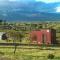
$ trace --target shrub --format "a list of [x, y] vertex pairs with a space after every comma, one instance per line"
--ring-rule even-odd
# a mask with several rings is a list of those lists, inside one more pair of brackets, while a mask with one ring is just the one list
[[49, 54], [48, 57], [48, 59], [53, 59], [54, 57], [54, 55], [53, 54]]

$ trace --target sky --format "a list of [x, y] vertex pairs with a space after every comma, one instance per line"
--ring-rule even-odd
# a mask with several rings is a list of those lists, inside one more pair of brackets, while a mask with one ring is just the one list
[[47, 3], [49, 3], [60, 2], [60, 0], [8, 0], [11, 1], [27, 1], [25, 2], [30, 1], [39, 1], [37, 2], [41, 1]]
[[[28, 16], [28, 17], [34, 17], [37, 16], [37, 14], [34, 14], [34, 12], [38, 12], [39, 13], [39, 17], [41, 12], [45, 12], [45, 13], [60, 13], [60, 0], [0, 0], [0, 15], [2, 15], [2, 16], [6, 17], [11, 15], [11, 17], [16, 15], [20, 17], [20, 16], [24, 16], [25, 17], [25, 16]], [[16, 2], [18, 2], [16, 3]], [[19, 16], [19, 15], [21, 15]], [[21, 7], [22, 7], [22, 8]]]
[[30, 2], [31, 1], [32, 2], [36, 0], [8, 0], [11, 1], [22, 2]]
[[[60, 1], [60, 0], [34, 0], [38, 2], [43, 2], [47, 4], [54, 3], [59, 3]], [[54, 8], [53, 4], [52, 7], [55, 11], [55, 12], [59, 13], [60, 11], [60, 4], [57, 4]], [[52, 9], [51, 8], [51, 10], [52, 10]]]
[[21, 1], [19, 2], [26, 1], [26, 2], [31, 1], [31, 2], [34, 1], [39, 1], [37, 2], [41, 1], [47, 3], [49, 3], [60, 2], [60, 0], [0, 0], [1, 1]]
[[31, 1], [41, 1], [47, 3], [49, 3], [60, 2], [60, 0], [0, 0], [1, 1], [26, 1], [24, 2]]
[[49, 3], [60, 2], [60, 0], [35, 0], [37, 1], [41, 1], [47, 3]]
[[[43, 10], [47, 11], [51, 11], [56, 10], [54, 11], [58, 13], [59, 11], [60, 13], [60, 4], [59, 1], [60, 3], [60, 0], [0, 0], [0, 6], [2, 4], [3, 5], [7, 3], [5, 2], [9, 3], [7, 2], [21, 2], [19, 3], [23, 2], [26, 3], [31, 2], [44, 2], [45, 4], [45, 5], [42, 3], [42, 5], [36, 7], [36, 9], [40, 9], [37, 11], [45, 11]], [[59, 3], [58, 4], [54, 4], [55, 3]], [[53, 4], [51, 5], [52, 2]], [[28, 6], [30, 7], [29, 4]], [[38, 5], [38, 4], [37, 3], [37, 5]], [[49, 10], [49, 8], [50, 8], [50, 9]], [[19, 9], [18, 8], [18, 10], [19, 10]]]

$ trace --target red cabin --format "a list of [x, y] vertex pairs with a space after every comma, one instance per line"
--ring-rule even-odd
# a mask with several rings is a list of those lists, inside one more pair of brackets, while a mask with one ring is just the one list
[[33, 30], [35, 31], [32, 31], [30, 35], [31, 35], [31, 37], [32, 43], [41, 44], [39, 45], [43, 44], [47, 44], [47, 45], [56, 43], [56, 30], [52, 29], [42, 29], [38, 31]]

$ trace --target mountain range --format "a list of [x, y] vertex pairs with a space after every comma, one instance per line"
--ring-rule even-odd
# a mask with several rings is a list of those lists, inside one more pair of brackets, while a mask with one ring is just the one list
[[4, 4], [0, 4], [0, 19], [10, 21], [60, 21], [60, 13], [56, 13], [56, 9], [55, 8], [59, 6], [60, 6], [60, 3], [49, 3], [49, 4], [42, 2], [31, 2], [27, 3], [13, 2], [7, 2]]

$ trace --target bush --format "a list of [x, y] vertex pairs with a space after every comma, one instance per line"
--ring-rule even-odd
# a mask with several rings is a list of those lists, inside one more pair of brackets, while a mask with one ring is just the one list
[[4, 52], [0, 52], [0, 55], [4, 55]]
[[48, 57], [48, 59], [53, 59], [54, 57], [54, 55], [53, 54], [49, 54]]

